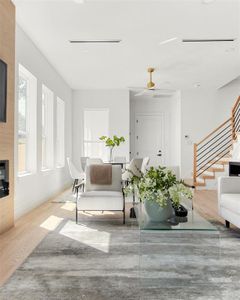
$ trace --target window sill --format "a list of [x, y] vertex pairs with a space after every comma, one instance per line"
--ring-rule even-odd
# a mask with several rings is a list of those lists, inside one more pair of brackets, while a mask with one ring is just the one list
[[25, 173], [21, 173], [16, 176], [19, 178], [23, 178], [31, 175], [34, 173], [28, 172], [23, 172]]
[[46, 172], [53, 171], [52, 167], [50, 170], [50, 168], [46, 168], [44, 169], [40, 169], [42, 170], [40, 171], [45, 173]]
[[62, 166], [56, 166], [57, 169], [61, 169], [65, 167], [65, 165], [60, 165]]

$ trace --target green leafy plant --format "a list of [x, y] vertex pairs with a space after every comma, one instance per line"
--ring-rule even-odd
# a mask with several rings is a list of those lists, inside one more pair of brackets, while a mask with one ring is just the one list
[[119, 146], [120, 146], [121, 143], [125, 142], [125, 138], [123, 136], [119, 137], [118, 138], [115, 134], [112, 138], [106, 136], [102, 136], [99, 138], [100, 140], [105, 142], [105, 146], [110, 148], [110, 161], [112, 161], [112, 154], [114, 147]]
[[113, 147], [118, 146], [122, 143], [125, 142], [125, 138], [123, 136], [119, 137], [118, 138], [115, 134], [112, 138], [105, 136], [101, 136], [99, 139], [105, 142], [105, 146], [115, 148]]
[[150, 167], [150, 169], [144, 174], [141, 173], [141, 177], [134, 176], [132, 177], [129, 185], [125, 189], [125, 193], [128, 194], [132, 193], [133, 190], [136, 190], [139, 196], [140, 201], [153, 201], [157, 203], [162, 207], [165, 207], [167, 204], [167, 200], [170, 199], [174, 207], [178, 208], [182, 199], [185, 198], [192, 199], [193, 195], [191, 189], [185, 186], [182, 182], [177, 180], [176, 177], [172, 171], [167, 169], [164, 167], [159, 166], [158, 168]]

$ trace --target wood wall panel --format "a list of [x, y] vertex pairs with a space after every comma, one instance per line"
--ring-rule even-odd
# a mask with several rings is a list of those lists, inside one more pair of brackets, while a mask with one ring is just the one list
[[6, 231], [14, 225], [14, 110], [15, 88], [15, 8], [13, 4], [10, 0], [0, 0], [0, 58], [8, 64], [8, 76], [7, 99], [7, 123], [0, 123], [0, 160], [9, 160], [9, 174], [10, 192], [9, 196], [0, 199], [0, 234]]

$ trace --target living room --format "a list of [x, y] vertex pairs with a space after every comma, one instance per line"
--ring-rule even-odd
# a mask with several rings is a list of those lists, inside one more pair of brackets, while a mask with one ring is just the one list
[[240, 54], [239, 50], [240, 24], [240, 2], [236, 0], [47, 0], [0, 0], [0, 250], [0, 299], [238, 299], [240, 269], [238, 255], [240, 219], [238, 215], [240, 160]]

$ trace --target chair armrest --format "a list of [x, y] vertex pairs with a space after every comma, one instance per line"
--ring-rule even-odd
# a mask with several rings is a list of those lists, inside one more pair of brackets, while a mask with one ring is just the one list
[[218, 196], [220, 199], [220, 195], [226, 193], [240, 193], [240, 177], [220, 177], [218, 180]]

